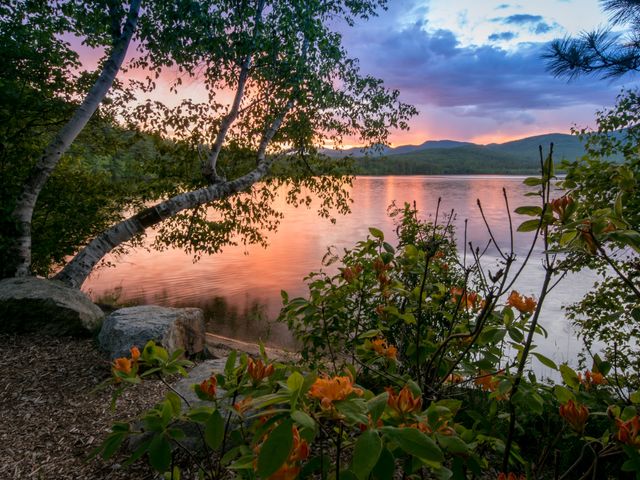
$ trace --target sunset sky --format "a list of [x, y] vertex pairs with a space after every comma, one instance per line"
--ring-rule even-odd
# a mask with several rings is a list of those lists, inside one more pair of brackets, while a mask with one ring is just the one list
[[389, 9], [377, 18], [359, 24], [353, 29], [343, 29], [345, 44], [351, 56], [359, 58], [363, 71], [384, 79], [388, 86], [400, 89], [403, 100], [416, 105], [421, 114], [411, 122], [411, 131], [393, 134], [393, 144], [419, 143], [428, 139], [453, 139], [482, 143], [499, 142], [531, 135], [553, 132], [568, 133], [572, 125], [584, 126], [593, 125], [594, 111], [611, 105], [623, 85], [630, 86], [637, 78], [628, 77], [615, 81], [587, 78], [571, 82], [551, 77], [539, 55], [552, 39], [608, 24], [597, 0], [389, 0]]
[[[392, 132], [391, 145], [418, 144], [427, 140], [448, 139], [481, 143], [502, 142], [533, 135], [555, 132], [569, 133], [572, 126], [594, 126], [594, 112], [613, 104], [622, 87], [632, 87], [639, 77], [630, 75], [614, 81], [588, 77], [569, 82], [564, 78], [555, 78], [546, 71], [541, 55], [551, 40], [607, 25], [607, 17], [596, 0], [389, 0], [389, 8], [368, 21], [361, 21], [353, 28], [338, 24], [349, 56], [359, 59], [362, 72], [382, 78], [388, 87], [400, 89], [402, 101], [415, 105], [421, 113], [411, 121], [409, 132]], [[197, 79], [187, 79], [181, 93], [198, 101], [206, 101], [206, 90], [199, 87]], [[178, 99], [168, 91], [174, 75], [169, 73], [154, 95], [169, 103]], [[99, 55], [77, 44], [86, 67], [95, 68]]]

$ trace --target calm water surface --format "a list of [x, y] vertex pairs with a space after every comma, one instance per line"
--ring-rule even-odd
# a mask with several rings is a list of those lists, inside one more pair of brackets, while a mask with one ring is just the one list
[[[394, 239], [393, 221], [387, 216], [387, 208], [394, 200], [398, 205], [414, 201], [425, 217], [435, 212], [438, 198], [442, 198], [441, 211], [455, 210], [459, 245], [463, 243], [463, 220], [468, 219], [468, 240], [481, 247], [487, 244], [488, 235], [477, 207], [477, 199], [481, 201], [487, 219], [498, 241], [508, 250], [509, 244], [509, 230], [502, 189], [507, 188], [511, 210], [520, 205], [531, 204], [538, 199], [524, 196], [528, 188], [521, 184], [524, 177], [504, 176], [405, 176], [401, 177], [358, 177], [352, 189], [352, 214], [338, 217], [335, 225], [317, 216], [314, 209], [294, 208], [286, 205], [283, 199], [278, 200], [285, 215], [278, 232], [271, 235], [267, 250], [257, 246], [228, 247], [220, 254], [203, 258], [195, 264], [191, 256], [179, 250], [152, 252], [141, 249], [112, 260], [117, 266], [98, 270], [88, 279], [83, 288], [96, 302], [111, 299], [128, 304], [155, 304], [167, 306], [198, 306], [205, 310], [211, 331], [227, 336], [248, 340], [262, 339], [272, 345], [291, 345], [291, 337], [285, 327], [273, 322], [281, 307], [280, 290], [286, 290], [290, 297], [305, 295], [306, 291], [303, 279], [308, 273], [321, 268], [321, 260], [328, 246], [332, 245], [341, 251], [367, 236], [369, 227], [374, 226], [384, 231], [387, 239]], [[542, 325], [549, 331], [549, 338], [539, 341], [539, 351], [559, 362], [574, 358], [581, 345], [562, 313], [562, 306], [579, 299], [591, 286], [595, 278], [592, 274], [580, 274], [564, 280], [551, 294], [545, 305]], [[538, 295], [537, 289], [544, 277], [540, 256], [535, 256], [515, 287], [523, 293]], [[521, 260], [529, 247], [530, 234], [515, 234], [515, 250]], [[494, 265], [491, 256], [496, 252], [488, 252], [486, 266]], [[514, 215], [514, 224], [520, 223], [524, 218]]]

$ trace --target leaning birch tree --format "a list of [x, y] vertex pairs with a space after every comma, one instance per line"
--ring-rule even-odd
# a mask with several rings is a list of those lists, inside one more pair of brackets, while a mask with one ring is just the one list
[[[120, 2], [109, 0], [103, 6], [106, 13], [105, 26], [109, 31], [107, 48], [108, 52], [95, 81], [75, 110], [72, 116], [55, 135], [47, 146], [22, 186], [22, 190], [16, 202], [12, 215], [17, 227], [17, 234], [14, 240], [14, 250], [16, 257], [15, 277], [27, 276], [31, 274], [31, 247], [32, 243], [31, 222], [38, 197], [51, 174], [58, 164], [63, 155], [85, 127], [111, 88], [122, 65], [135, 31], [140, 11], [141, 0], [132, 0], [125, 8]], [[17, 2], [13, 5], [9, 5], [3, 14], [18, 21], [28, 21], [34, 13], [28, 2]], [[56, 6], [62, 11], [73, 9], [75, 5], [69, 4]], [[75, 33], [73, 28], [69, 28], [70, 32], [60, 33]], [[52, 15], [56, 13], [49, 7]]]
[[[304, 186], [324, 197], [323, 206], [331, 206], [336, 193], [340, 202], [342, 177], [323, 177], [324, 162], [316, 154], [318, 148], [330, 142], [337, 145], [347, 136], [369, 145], [385, 143], [390, 128], [407, 128], [407, 119], [416, 112], [412, 107], [398, 101], [398, 92], [385, 89], [380, 80], [360, 74], [357, 60], [350, 59], [341, 44], [341, 35], [331, 28], [340, 22], [349, 25], [359, 18], [367, 18], [384, 6], [385, 0], [336, 1], [332, 0], [183, 1], [139, 27], [146, 44], [134, 65], [140, 67], [172, 65], [185, 76], [197, 76], [207, 89], [209, 102], [197, 104], [187, 99], [175, 109], [151, 100], [132, 108], [130, 94], [119, 115], [132, 128], [163, 135], [192, 146], [191, 154], [198, 157], [201, 169], [197, 180], [178, 185], [170, 192], [164, 192], [154, 205], [118, 222], [88, 242], [54, 277], [70, 286], [80, 287], [93, 268], [112, 250], [141, 235], [150, 227], [160, 228], [159, 238], [171, 243], [206, 252], [217, 251], [234, 233], [255, 236], [269, 214], [273, 197], [266, 186], [271, 183], [290, 182], [289, 199], [296, 202]], [[210, 210], [222, 213], [211, 219]], [[161, 22], [162, 28], [154, 29], [154, 22]], [[219, 100], [230, 93], [229, 101]]]

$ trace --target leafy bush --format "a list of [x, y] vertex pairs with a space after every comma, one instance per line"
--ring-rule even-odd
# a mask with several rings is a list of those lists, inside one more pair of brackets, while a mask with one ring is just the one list
[[[197, 472], [202, 479], [227, 477], [283, 479], [304, 478], [393, 479], [400, 475], [415, 478], [570, 478], [631, 478], [640, 476], [640, 392], [632, 392], [618, 367], [594, 354], [591, 369], [579, 373], [567, 365], [559, 365], [535, 351], [535, 336], [545, 333], [540, 324], [540, 307], [560, 270], [560, 254], [552, 249], [552, 241], [579, 227], [572, 218], [575, 209], [567, 198], [551, 199], [552, 155], [542, 162], [543, 177], [527, 179], [541, 205], [520, 207], [516, 211], [533, 217], [518, 228], [531, 231], [546, 244], [543, 261], [546, 274], [537, 299], [510, 289], [520, 272], [512, 249], [501, 248], [490, 235], [501, 258], [501, 267], [495, 274], [482, 269], [482, 251], [471, 248], [471, 263], [459, 259], [450, 222], [420, 221], [415, 207], [393, 208], [390, 213], [396, 220], [398, 245], [390, 245], [379, 230], [372, 228], [369, 236], [339, 258], [332, 254], [324, 259], [328, 268], [339, 262], [335, 275], [319, 271], [308, 276], [309, 297], [286, 300], [281, 319], [288, 322], [302, 346], [300, 363], [271, 362], [263, 352], [259, 359], [231, 354], [224, 369], [193, 387], [202, 404], [191, 405], [174, 390], [136, 424], [117, 423], [97, 453], [108, 459], [127, 438], [138, 437], [128, 463], [146, 455], [151, 466], [169, 478], [179, 478], [182, 472]], [[148, 376], [184, 372], [185, 362], [151, 343], [127, 359], [117, 359], [113, 366], [116, 393]], [[562, 384], [541, 383], [530, 369], [531, 358], [560, 373]]]

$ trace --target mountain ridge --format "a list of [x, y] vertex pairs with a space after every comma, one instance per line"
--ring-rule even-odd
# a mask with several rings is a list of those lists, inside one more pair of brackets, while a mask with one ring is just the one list
[[367, 155], [362, 149], [354, 148], [341, 151], [331, 150], [323, 152], [332, 157], [353, 156], [358, 169], [358, 173], [368, 175], [455, 174], [536, 174], [540, 167], [540, 146], [544, 157], [548, 154], [551, 143], [554, 143], [554, 158], [558, 164], [562, 160], [573, 161], [585, 155], [584, 144], [577, 136], [558, 133], [551, 133], [527, 137], [507, 142], [482, 145], [469, 142], [462, 142], [451, 140], [430, 140], [418, 145], [403, 145], [396, 147], [384, 147]]

